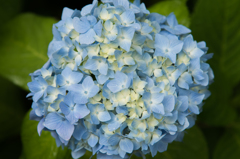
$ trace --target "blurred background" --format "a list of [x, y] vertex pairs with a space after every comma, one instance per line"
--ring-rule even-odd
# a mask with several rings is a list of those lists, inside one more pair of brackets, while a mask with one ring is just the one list
[[[215, 56], [209, 62], [215, 74], [215, 82], [210, 86], [211, 96], [205, 103], [203, 111], [198, 117], [196, 125], [186, 132], [184, 140], [182, 143], [175, 142], [169, 145], [168, 151], [158, 155], [154, 158], [169, 159], [238, 159], [240, 155], [240, 122], [239, 118], [240, 110], [240, 21], [240, 0], [142, 0], [151, 12], [157, 12], [164, 15], [174, 12], [180, 24], [185, 25], [191, 29], [194, 38], [198, 41], [206, 41], [210, 53], [213, 52]], [[24, 159], [70, 159], [70, 151], [57, 148], [53, 138], [45, 131], [40, 138], [37, 133], [37, 122], [33, 121], [29, 121], [29, 116], [28, 112], [31, 107], [31, 101], [25, 97], [28, 93], [27, 84], [30, 80], [28, 74], [40, 68], [47, 60], [47, 50], [48, 44], [52, 39], [52, 24], [60, 20], [63, 7], [76, 8], [80, 10], [83, 6], [92, 3], [92, 0], [43, 0], [39, 1], [25, 0], [0, 0], [0, 84], [0, 159], [15, 159], [19, 158]], [[89, 158], [89, 153], [84, 158]], [[152, 158], [150, 155], [146, 158]]]

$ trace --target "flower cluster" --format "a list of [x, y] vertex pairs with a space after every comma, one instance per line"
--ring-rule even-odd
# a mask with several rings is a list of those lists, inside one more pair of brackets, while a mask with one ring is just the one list
[[200, 113], [203, 104], [202, 101], [209, 97], [208, 87], [214, 77], [212, 69], [206, 62], [213, 54], [207, 54], [207, 48], [205, 42], [196, 42], [190, 34], [191, 30], [178, 23], [173, 13], [166, 17], [156, 13], [150, 13], [140, 0], [135, 0], [132, 4], [127, 0], [103, 0], [99, 6], [98, 1], [94, 0], [92, 4], [85, 6], [81, 11], [64, 8], [61, 20], [53, 26], [52, 30], [54, 37], [49, 45], [48, 52], [49, 61], [40, 69], [31, 74], [32, 80], [28, 85], [31, 92], [28, 96], [33, 98], [32, 110], [30, 114], [31, 119], [40, 121], [37, 128], [40, 135], [42, 130], [50, 131], [58, 146], [66, 146], [71, 149], [73, 158], [79, 158], [85, 154], [86, 150], [91, 151], [93, 155], [97, 154], [98, 158], [125, 158], [134, 153], [141, 156], [150, 153], [154, 156], [159, 152], [166, 151], [168, 144], [174, 140], [181, 140], [184, 130], [194, 125], [196, 115]]

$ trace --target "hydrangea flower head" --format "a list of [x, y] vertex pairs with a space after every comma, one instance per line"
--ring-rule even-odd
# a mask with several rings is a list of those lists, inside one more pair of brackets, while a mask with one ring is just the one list
[[64, 8], [61, 20], [52, 27], [53, 39], [49, 45], [48, 54], [49, 59], [43, 67], [31, 74], [32, 80], [28, 85], [31, 92], [28, 96], [32, 96], [33, 102], [30, 118], [40, 121], [38, 125], [39, 135], [42, 130], [49, 131], [56, 140], [56, 145], [71, 148], [73, 158], [80, 158], [89, 150], [100, 159], [111, 158], [128, 158], [134, 153], [139, 156], [143, 156], [149, 153], [154, 156], [159, 152], [165, 152], [169, 143], [175, 140], [181, 140], [185, 130], [195, 125], [196, 116], [201, 112], [204, 100], [211, 96], [208, 87], [214, 77], [212, 69], [206, 62], [213, 54], [207, 54], [207, 48], [205, 42], [196, 42], [191, 34], [191, 30], [178, 23], [173, 13], [166, 17], [157, 13], [150, 13], [140, 0], [135, 0], [132, 4], [127, 0], [102, 0], [101, 4], [94, 0], [92, 4], [85, 6], [81, 11]]

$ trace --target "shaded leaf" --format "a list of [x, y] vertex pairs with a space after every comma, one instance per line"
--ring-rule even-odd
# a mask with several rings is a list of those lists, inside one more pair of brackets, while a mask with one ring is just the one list
[[1, 127], [0, 132], [0, 141], [1, 141], [13, 136], [17, 136], [20, 132], [22, 120], [23, 120], [26, 109], [27, 108], [25, 104], [26, 100], [24, 92], [18, 87], [13, 84], [7, 80], [1, 77], [0, 78], [0, 83], [2, 84], [0, 94], [1, 99], [0, 102], [0, 123]]
[[212, 95], [206, 102], [206, 105], [203, 106], [204, 110], [200, 116], [201, 121], [213, 125], [226, 125], [230, 123], [236, 119], [236, 114], [235, 110], [231, 106], [231, 101], [232, 91], [235, 86], [239, 83], [240, 79], [240, 67], [239, 63], [240, 59], [240, 45], [238, 44], [240, 40], [240, 32], [239, 28], [240, 22], [240, 18], [239, 16], [240, 12], [239, 8], [240, 4], [240, 0], [199, 0], [196, 6], [195, 11], [192, 18], [191, 25], [192, 32], [195, 39], [199, 41], [204, 40], [209, 48], [210, 52], [214, 52], [214, 58], [209, 62], [215, 74], [215, 81], [210, 88]]
[[[29, 112], [28, 112], [25, 117], [23, 122], [21, 136], [23, 144], [23, 151], [21, 157], [21, 159], [72, 159], [71, 154], [71, 150], [69, 150], [66, 146], [63, 151], [61, 147], [58, 148], [56, 145], [55, 139], [51, 136], [50, 132], [46, 131], [42, 132], [41, 136], [38, 135], [37, 130], [38, 121], [35, 121], [29, 120]], [[80, 159], [89, 159], [92, 153], [88, 152]]]
[[29, 113], [27, 113], [25, 117], [23, 122], [21, 136], [23, 144], [23, 153], [22, 158], [27, 159], [54, 159], [66, 159], [71, 158], [70, 152], [69, 152], [66, 147], [63, 151], [61, 147], [58, 148], [56, 145], [55, 139], [51, 136], [50, 132], [44, 131], [42, 133], [40, 137], [37, 132], [37, 128], [38, 122], [36, 121], [29, 120]]
[[219, 141], [215, 150], [214, 153], [213, 159], [235, 159], [239, 158], [240, 154], [240, 130], [238, 127], [238, 130], [234, 129], [236, 130], [231, 129], [227, 130], [225, 134], [223, 136]]
[[152, 14], [152, 12], [156, 12], [163, 15], [167, 16], [168, 15], [172, 12], [174, 12], [179, 23], [180, 24], [184, 25], [188, 27], [189, 27], [190, 23], [190, 21], [188, 9], [186, 5], [186, 1], [184, 0], [166, 0], [168, 1], [163, 1], [156, 3], [148, 8], [148, 9]]
[[22, 7], [22, 0], [1, 0], [0, 3], [0, 17], [1, 23], [3, 23], [10, 20], [10, 19], [14, 17], [21, 11]]
[[27, 84], [30, 80], [29, 74], [42, 67], [44, 63], [46, 63], [48, 59], [47, 54], [47, 48], [49, 43], [52, 39], [52, 24], [56, 22], [55, 20], [51, 18], [43, 17], [27, 13], [29, 14], [24, 14], [17, 17], [10, 21], [5, 25], [3, 27], [0, 31], [1, 36], [0, 43], [0, 50], [1, 54], [0, 63], [1, 63], [0, 68], [0, 74], [10, 80], [17, 85], [18, 85], [27, 90]]
[[[4, 140], [6, 141], [1, 141], [0, 150], [0, 158], [3, 159], [15, 159], [19, 158], [19, 157], [21, 154], [21, 140], [19, 136], [15, 137], [16, 136], [12, 136], [6, 139]], [[13, 152], [15, 153], [12, 153]]]
[[214, 149], [215, 149], [217, 145], [219, 140], [222, 136], [224, 134], [224, 130], [226, 130], [222, 127], [205, 127], [201, 128], [201, 129], [207, 141], [208, 146], [209, 150], [209, 155], [211, 159], [213, 156]]

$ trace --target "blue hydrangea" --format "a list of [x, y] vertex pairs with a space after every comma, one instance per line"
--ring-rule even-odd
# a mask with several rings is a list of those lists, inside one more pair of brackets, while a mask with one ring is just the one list
[[49, 59], [43, 67], [31, 74], [32, 80], [28, 85], [31, 92], [27, 97], [32, 97], [33, 102], [30, 118], [39, 121], [38, 130], [39, 135], [42, 130], [50, 131], [58, 146], [68, 147], [72, 152], [72, 158], [81, 158], [87, 151], [91, 151], [93, 155], [97, 154], [97, 159], [116, 158], [127, 158], [134, 154], [141, 156], [150, 153], [154, 156], [159, 152], [165, 152], [169, 143], [182, 137], [185, 129], [191, 128], [194, 124], [197, 116], [202, 110], [203, 103], [210, 95], [208, 88], [214, 77], [212, 69], [206, 62], [213, 54], [207, 54], [207, 48], [205, 42], [196, 42], [191, 34], [191, 30], [178, 23], [173, 13], [166, 17], [157, 13], [150, 13], [140, 0], [135, 0], [132, 4], [127, 0], [102, 0], [101, 4], [94, 0], [92, 4], [85, 6], [81, 11], [64, 8], [61, 20], [52, 27], [53, 39], [49, 45], [48, 54]]

